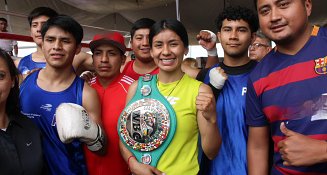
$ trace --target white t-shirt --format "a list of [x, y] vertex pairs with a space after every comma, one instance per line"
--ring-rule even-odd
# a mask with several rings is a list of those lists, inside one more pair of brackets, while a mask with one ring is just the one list
[[[13, 46], [16, 45], [17, 45], [17, 41], [14, 40], [0, 39], [0, 48], [1, 48], [6, 51], [9, 52], [9, 51], [13, 51]], [[5, 33], [10, 33], [8, 32], [2, 32]]]

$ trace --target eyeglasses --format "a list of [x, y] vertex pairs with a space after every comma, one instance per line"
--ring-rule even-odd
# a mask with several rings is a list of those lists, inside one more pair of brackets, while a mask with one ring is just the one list
[[268, 45], [259, 43], [254, 43], [250, 45], [249, 48], [249, 49], [253, 49], [251, 48], [256, 49], [257, 49], [261, 47], [270, 47]]

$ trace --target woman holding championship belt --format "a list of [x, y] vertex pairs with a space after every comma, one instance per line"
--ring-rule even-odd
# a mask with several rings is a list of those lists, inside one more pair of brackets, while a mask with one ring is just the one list
[[199, 147], [198, 142], [200, 133], [201, 141], [201, 145], [204, 152], [210, 159], [214, 158], [218, 152], [221, 142], [221, 138], [217, 127], [215, 105], [216, 107], [214, 96], [209, 86], [191, 78], [182, 72], [181, 68], [181, 64], [183, 60], [183, 55], [188, 53], [188, 38], [186, 30], [182, 23], [176, 20], [163, 20], [154, 24], [150, 31], [149, 39], [151, 47], [151, 54], [155, 62], [159, 68], [159, 74], [154, 76], [148, 75], [141, 78], [130, 86], [127, 96], [127, 104], [119, 119], [118, 132], [122, 141], [120, 145], [121, 152], [129, 167], [132, 173], [136, 175], [169, 174], [184, 174], [193, 175], [197, 174], [199, 170], [198, 157], [198, 151]]

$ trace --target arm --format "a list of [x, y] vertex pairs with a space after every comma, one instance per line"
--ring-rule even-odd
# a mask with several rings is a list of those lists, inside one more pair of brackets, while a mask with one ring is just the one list
[[196, 100], [197, 116], [198, 124], [200, 132], [201, 138], [202, 147], [204, 152], [207, 156], [208, 158], [212, 160], [218, 153], [221, 143], [221, 137], [217, 126], [216, 107], [215, 99], [209, 86], [205, 85], [206, 84], [201, 84], [200, 86], [199, 93]]
[[73, 62], [74, 71], [75, 70], [77, 75], [80, 75], [82, 72], [87, 71], [92, 71], [94, 70], [93, 63], [92, 55], [89, 54], [84, 52], [80, 52], [79, 54], [75, 55]]
[[219, 59], [218, 56], [209, 56], [209, 54], [206, 62], [205, 68], [209, 68], [218, 63], [219, 63]]
[[[127, 163], [131, 171], [134, 175], [151, 175], [155, 174], [156, 175], [160, 175], [163, 173], [156, 169], [156, 168], [149, 165], [143, 164], [137, 161], [137, 160], [133, 155], [126, 147], [122, 142], [121, 139], [119, 145], [121, 154], [124, 159]], [[134, 81], [129, 88], [127, 95], [126, 102], [126, 104], [131, 100], [135, 93], [137, 89], [138, 81]]]
[[[91, 119], [101, 127], [102, 122], [101, 121], [101, 106], [98, 95], [97, 94], [95, 90], [85, 83], [84, 84], [83, 94], [82, 101], [83, 105], [81, 105], [85, 108], [89, 115]], [[107, 143], [105, 135], [102, 148], [95, 153], [99, 154], [103, 155], [106, 151], [106, 145]], [[102, 131], [102, 134], [104, 134], [104, 131]]]
[[18, 46], [16, 45], [14, 45], [14, 54], [17, 58], [18, 54]]
[[259, 175], [268, 174], [268, 162], [269, 142], [269, 129], [268, 125], [263, 127], [249, 127], [249, 133], [247, 149], [248, 170], [249, 175]]

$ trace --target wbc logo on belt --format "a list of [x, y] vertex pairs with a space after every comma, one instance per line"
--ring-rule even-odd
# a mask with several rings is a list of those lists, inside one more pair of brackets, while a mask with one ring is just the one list
[[154, 99], [147, 98], [135, 102], [125, 110], [124, 110], [120, 119], [120, 134], [122, 137], [124, 142], [135, 150], [144, 151], [151, 151], [158, 148], [166, 139], [169, 131], [170, 123], [169, 114], [163, 104], [158, 101]]
[[316, 59], [315, 60], [315, 72], [318, 74], [327, 74], [327, 56], [324, 57]]

